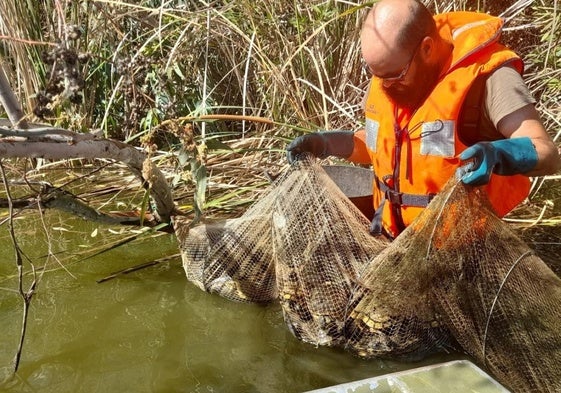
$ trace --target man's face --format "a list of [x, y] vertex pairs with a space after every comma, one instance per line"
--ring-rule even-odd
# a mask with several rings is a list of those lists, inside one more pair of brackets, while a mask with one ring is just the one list
[[408, 52], [401, 50], [381, 50], [375, 46], [368, 45], [363, 42], [362, 48], [363, 52], [363, 56], [372, 74], [382, 80], [382, 88], [391, 99], [399, 106], [413, 109], [420, 105], [423, 100], [434, 86], [437, 80], [439, 73], [438, 69], [433, 65], [424, 62], [420, 52], [423, 41], [421, 41], [412, 52]]
[[399, 106], [414, 109], [421, 105], [423, 101], [433, 88], [437, 81], [439, 71], [436, 66], [424, 62], [422, 58], [416, 52], [413, 57], [407, 73], [399, 80], [390, 80], [382, 78], [382, 88], [391, 99]]
[[[387, 16], [387, 9], [382, 9], [368, 14], [361, 31], [361, 49], [363, 58], [371, 74], [381, 80], [383, 88], [387, 95], [399, 106], [414, 109], [420, 105], [435, 85], [440, 72], [434, 61], [429, 62], [427, 49], [433, 44], [429, 37], [424, 37], [407, 49], [400, 45], [402, 33], [396, 28], [391, 28], [389, 24], [394, 23], [394, 19]], [[378, 9], [373, 7], [373, 11]]]

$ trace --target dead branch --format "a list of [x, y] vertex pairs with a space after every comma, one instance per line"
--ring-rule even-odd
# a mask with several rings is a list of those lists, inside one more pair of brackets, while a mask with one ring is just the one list
[[26, 122], [24, 118], [24, 113], [18, 100], [10, 86], [2, 63], [0, 60], [0, 103], [4, 108], [9, 118], [13, 125], [17, 125], [24, 130], [27, 126]]
[[[149, 190], [153, 203], [154, 209], [153, 213], [157, 222], [169, 223], [171, 215], [175, 212], [175, 206], [170, 188], [162, 172], [154, 165], [150, 165], [148, 157], [144, 152], [130, 145], [116, 140], [95, 138], [90, 134], [78, 134], [68, 130], [61, 133], [57, 129], [43, 130], [40, 139], [37, 134], [33, 134], [33, 127], [28, 139], [24, 130], [17, 130], [19, 133], [18, 137], [11, 136], [0, 139], [0, 158], [40, 158], [57, 160], [77, 158], [88, 159], [111, 159], [126, 164], [133, 174], [139, 178], [145, 188]], [[2, 135], [2, 127], [0, 127], [0, 135]]]
[[[8, 209], [11, 207], [18, 210], [33, 209], [44, 207], [57, 209], [92, 222], [115, 225], [123, 225], [146, 226], [153, 227], [158, 225], [153, 216], [147, 213], [141, 217], [139, 212], [134, 211], [105, 213], [97, 210], [82, 201], [80, 197], [73, 194], [65, 190], [61, 187], [56, 187], [49, 183], [42, 181], [37, 182], [19, 181], [9, 181], [8, 185], [26, 185], [32, 188], [33, 194], [18, 198], [0, 198], [0, 208]], [[116, 188], [102, 190], [88, 195], [109, 193], [114, 192], [118, 189]], [[32, 184], [40, 185], [35, 189]], [[5, 221], [0, 221], [1, 226]]]
[[44, 196], [40, 197], [42, 205], [49, 208], [54, 208], [79, 217], [92, 222], [117, 225], [117, 224], [126, 225], [140, 225], [141, 221], [145, 224], [149, 224], [156, 225], [148, 216], [143, 221], [139, 215], [132, 216], [113, 214], [107, 214], [99, 211], [93, 208], [81, 201], [73, 194], [64, 190], [57, 188], [53, 188]]

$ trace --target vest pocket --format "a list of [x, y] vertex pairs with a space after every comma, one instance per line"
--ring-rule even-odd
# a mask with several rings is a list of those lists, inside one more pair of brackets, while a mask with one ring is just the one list
[[452, 120], [437, 120], [433, 122], [425, 122], [422, 124], [421, 139], [421, 154], [446, 157], [453, 157], [455, 153], [455, 141], [454, 134], [455, 122]]

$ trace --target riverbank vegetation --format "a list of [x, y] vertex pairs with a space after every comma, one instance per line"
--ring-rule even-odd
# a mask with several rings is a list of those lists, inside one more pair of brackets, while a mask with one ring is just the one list
[[[0, 6], [1, 57], [3, 66], [29, 120], [38, 121], [84, 133], [92, 132], [150, 150], [174, 189], [176, 201], [185, 212], [195, 211], [194, 194], [208, 213], [231, 214], [250, 203], [268, 181], [267, 174], [275, 175], [286, 165], [282, 151], [288, 140], [301, 133], [318, 129], [357, 129], [362, 123], [360, 104], [368, 80], [362, 69], [358, 43], [359, 27], [368, 3], [329, 1], [276, 2], [268, 0], [231, 2], [154, 1], [126, 2], [109, 0], [93, 1], [74, 1], [54, 0], [47, 2], [3, 2]], [[550, 132], [557, 140], [560, 129], [559, 110], [560, 72], [558, 44], [561, 30], [556, 1], [441, 1], [424, 1], [434, 11], [477, 10], [503, 16], [507, 20], [503, 40], [523, 55], [526, 63], [526, 79], [539, 103], [539, 109]]]

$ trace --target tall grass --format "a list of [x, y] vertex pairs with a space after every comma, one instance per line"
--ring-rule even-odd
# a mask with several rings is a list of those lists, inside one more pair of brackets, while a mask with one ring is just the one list
[[[266, 179], [260, 174], [265, 169], [272, 173], [280, 171], [285, 163], [282, 150], [288, 140], [300, 133], [320, 129], [356, 129], [362, 125], [361, 102], [367, 83], [366, 75], [362, 71], [358, 38], [361, 21], [369, 3], [340, 0], [311, 0], [295, 1], [253, 0], [202, 2], [175, 0], [165, 2], [157, 0], [129, 1], [104, 0], [90, 1], [53, 0], [38, 2], [29, 1], [0, 3], [0, 55], [9, 71], [15, 88], [30, 114], [40, 103], [37, 94], [48, 89], [54, 66], [41, 60], [61, 46], [81, 56], [77, 66], [85, 82], [80, 88], [82, 103], [74, 103], [64, 91], [47, 103], [48, 110], [44, 120], [78, 130], [101, 129], [105, 135], [137, 144], [153, 144], [162, 154], [160, 164], [171, 163], [178, 171], [170, 173], [178, 184], [192, 186], [194, 180], [183, 165], [188, 161], [170, 161], [165, 152], [181, 152], [181, 137], [176, 130], [187, 126], [198, 148], [190, 152], [207, 165], [212, 180], [208, 187], [221, 187], [228, 194], [236, 183], [250, 190], [259, 189]], [[554, 138], [561, 128], [559, 123], [560, 55], [558, 42], [561, 32], [557, 1], [425, 0], [432, 11], [473, 10], [503, 14], [507, 19], [505, 40], [525, 56], [528, 82], [540, 102], [539, 108]], [[274, 125], [249, 121], [203, 121], [200, 116], [216, 113], [266, 117], [274, 121]], [[237, 194], [219, 206], [239, 205], [241, 197]], [[78, 39], [69, 39], [68, 33], [77, 26], [81, 34]]]

